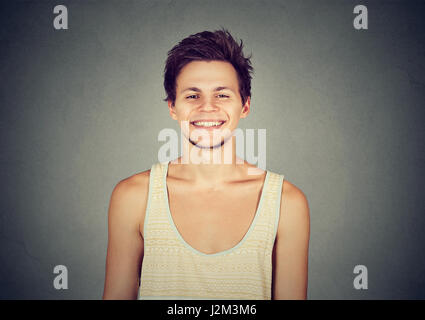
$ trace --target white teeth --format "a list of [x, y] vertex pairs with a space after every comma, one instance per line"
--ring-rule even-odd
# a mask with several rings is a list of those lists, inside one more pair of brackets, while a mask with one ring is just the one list
[[197, 126], [207, 127], [218, 126], [224, 123], [224, 121], [212, 122], [206, 122], [201, 121], [197, 122], [192, 123]]

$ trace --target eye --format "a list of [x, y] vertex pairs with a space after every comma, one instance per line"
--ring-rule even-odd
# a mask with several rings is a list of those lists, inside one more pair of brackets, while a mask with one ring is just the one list
[[218, 97], [221, 98], [229, 98], [229, 96], [224, 94], [219, 94]]
[[198, 95], [189, 95], [191, 96], [187, 96], [186, 99], [193, 99], [198, 98]]

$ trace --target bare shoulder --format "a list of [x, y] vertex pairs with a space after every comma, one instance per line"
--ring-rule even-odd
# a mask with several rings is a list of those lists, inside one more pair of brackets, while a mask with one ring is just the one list
[[275, 242], [273, 254], [273, 300], [291, 300], [306, 299], [307, 295], [308, 277], [308, 258], [310, 231], [309, 207], [306, 195], [302, 190], [287, 180], [284, 180], [281, 197], [280, 217]]
[[285, 179], [283, 185], [281, 196], [280, 218], [279, 221], [277, 238], [283, 233], [287, 234], [291, 234], [295, 232], [305, 233], [309, 233], [310, 217], [310, 211], [307, 197], [301, 189], [289, 181]]
[[111, 197], [111, 206], [115, 205], [120, 207], [120, 210], [114, 210], [120, 214], [122, 219], [126, 219], [138, 224], [138, 228], [142, 235], [143, 225], [147, 203], [149, 186], [150, 169], [145, 171], [135, 174], [118, 182], [113, 189]]

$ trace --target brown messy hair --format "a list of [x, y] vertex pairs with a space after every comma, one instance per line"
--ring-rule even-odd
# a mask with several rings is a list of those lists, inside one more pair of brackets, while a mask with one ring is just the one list
[[167, 96], [164, 101], [171, 100], [174, 107], [176, 96], [176, 80], [179, 73], [184, 66], [193, 61], [211, 61], [213, 60], [230, 62], [237, 72], [239, 86], [239, 90], [242, 100], [242, 105], [246, 103], [247, 98], [251, 96], [251, 74], [253, 71], [250, 60], [252, 55], [245, 57], [243, 53], [243, 40], [238, 44], [227, 30], [223, 28], [213, 32], [209, 31], [205, 31], [191, 35], [181, 41], [168, 52], [168, 56], [164, 70], [164, 86]]

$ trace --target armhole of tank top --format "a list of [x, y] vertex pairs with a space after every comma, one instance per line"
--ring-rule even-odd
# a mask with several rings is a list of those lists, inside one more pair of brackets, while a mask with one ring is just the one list
[[152, 199], [151, 201], [152, 196], [153, 186], [155, 171], [155, 164], [151, 166], [149, 177], [148, 196], [148, 198], [146, 207], [145, 214], [143, 229], [143, 234], [145, 238], [146, 236], [146, 231], [151, 205]]
[[282, 195], [283, 189], [284, 175], [280, 175], [279, 178], [280, 181], [278, 185], [277, 192], [278, 195], [276, 201], [276, 207], [275, 222], [274, 231], [273, 242], [274, 244], [277, 234], [278, 227], [281, 213], [281, 198], [284, 196]]

